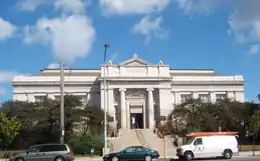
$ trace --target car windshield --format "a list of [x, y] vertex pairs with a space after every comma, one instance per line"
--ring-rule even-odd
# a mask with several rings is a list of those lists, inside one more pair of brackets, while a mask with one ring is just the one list
[[187, 140], [188, 138], [187, 143], [187, 144], [191, 144], [194, 140], [196, 138], [192, 137], [188, 137]]

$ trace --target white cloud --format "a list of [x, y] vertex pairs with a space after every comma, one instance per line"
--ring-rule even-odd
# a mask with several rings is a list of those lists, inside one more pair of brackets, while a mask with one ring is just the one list
[[5, 94], [6, 92], [6, 90], [4, 88], [0, 87], [0, 96]]
[[19, 0], [16, 5], [19, 9], [19, 10], [24, 11], [33, 11], [39, 7], [40, 5], [49, 0]]
[[66, 13], [76, 13], [76, 14], [85, 12], [84, 11], [85, 5], [89, 5], [91, 2], [91, 0], [19, 0], [16, 5], [17, 8], [22, 11], [27, 11], [31, 12], [34, 11], [40, 6], [44, 4], [48, 4], [53, 5], [54, 8], [58, 10], [60, 10]]
[[169, 5], [171, 0], [100, 0], [100, 6], [102, 10], [102, 12], [106, 15], [117, 15], [136, 14], [143, 14], [155, 12], [159, 12], [163, 10]]
[[4, 71], [0, 71], [0, 83], [7, 83], [11, 81], [12, 81], [13, 77], [18, 74], [15, 72]]
[[242, 35], [244, 41], [242, 41], [237, 40], [237, 37], [235, 37], [237, 42], [245, 43], [243, 42], [249, 42], [258, 41], [260, 38], [260, 11], [259, 7], [260, 5], [260, 1], [258, 0], [246, 0], [248, 1], [240, 0], [233, 0], [233, 3], [234, 11], [230, 16], [229, 21], [230, 29], [236, 34], [234, 35], [238, 34], [240, 35], [240, 39]]
[[138, 23], [134, 25], [133, 30], [134, 33], [144, 35], [146, 39], [145, 40], [146, 43], [150, 42], [151, 38], [154, 37], [158, 38], [163, 39], [168, 35], [168, 33], [163, 27], [162, 29], [162, 24], [163, 22], [162, 17], [158, 17], [154, 19], [153, 20], [150, 16], [146, 16], [142, 18]]
[[9, 38], [14, 34], [16, 30], [16, 26], [15, 26], [9, 22], [7, 21], [6, 21], [0, 17], [0, 40], [5, 40]]
[[250, 51], [249, 50], [249, 55], [253, 55], [259, 53], [260, 48], [258, 44], [256, 45], [252, 45]]
[[79, 13], [84, 13], [84, 9], [85, 5], [83, 1], [81, 0], [56, 0], [54, 4], [56, 9], [60, 9], [64, 11], [65, 12], [70, 13], [74, 13], [78, 14]]
[[175, 1], [184, 12], [184, 13], [189, 14], [195, 14], [193, 13], [200, 14], [210, 14], [216, 5], [217, 5], [220, 3], [216, 0], [177, 0]]
[[51, 19], [43, 18], [38, 21], [35, 26], [27, 26], [25, 29], [25, 39], [24, 37], [25, 42], [30, 44], [35, 43], [50, 43], [55, 57], [67, 64], [71, 64], [77, 58], [88, 56], [95, 38], [95, 30], [93, 27], [89, 18], [83, 15], [70, 15], [72, 16]]
[[59, 69], [60, 68], [60, 64], [56, 63], [51, 63], [53, 64], [49, 64], [48, 68], [51, 69]]

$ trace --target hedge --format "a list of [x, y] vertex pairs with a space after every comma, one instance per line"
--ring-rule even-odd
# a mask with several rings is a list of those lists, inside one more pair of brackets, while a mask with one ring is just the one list
[[[253, 145], [241, 145], [240, 147], [239, 145], [239, 150], [242, 151], [253, 151], [254, 147]], [[260, 151], [260, 145], [255, 145], [255, 151]]]
[[5, 151], [0, 151], [0, 158], [10, 158], [10, 156], [11, 156], [15, 153], [19, 152], [23, 152], [25, 150], [9, 150]]

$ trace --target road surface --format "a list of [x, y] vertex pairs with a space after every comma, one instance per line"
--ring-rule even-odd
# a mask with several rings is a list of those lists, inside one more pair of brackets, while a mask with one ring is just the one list
[[[230, 160], [222, 159], [223, 158], [219, 158], [215, 159], [217, 158], [209, 159], [196, 159], [193, 161], [260, 161], [260, 156], [240, 156], [238, 157], [234, 157]], [[172, 159], [169, 161], [179, 161], [179, 159]]]

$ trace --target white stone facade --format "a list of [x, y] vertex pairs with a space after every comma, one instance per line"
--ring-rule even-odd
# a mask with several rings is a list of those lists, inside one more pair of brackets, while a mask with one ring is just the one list
[[[82, 101], [91, 105], [104, 108], [104, 74], [107, 81], [106, 94], [107, 92], [107, 109], [113, 118], [111, 121], [118, 122], [118, 128], [130, 128], [132, 114], [140, 114], [134, 116], [142, 122], [141, 128], [152, 128], [156, 120], [160, 120], [162, 116], [167, 116], [172, 111], [175, 106], [190, 97], [196, 98], [200, 98], [206, 101], [214, 101], [219, 98], [228, 97], [243, 102], [244, 100], [244, 80], [242, 76], [227, 76], [219, 75], [212, 70], [180, 70], [170, 69], [168, 65], [164, 65], [161, 60], [158, 64], [151, 64], [139, 58], [135, 54], [132, 58], [119, 64], [112, 64], [111, 60], [107, 65], [101, 65], [101, 69], [65, 69], [65, 93], [75, 95], [82, 97]], [[54, 99], [59, 99], [60, 86], [60, 76], [59, 69], [44, 69], [38, 75], [24, 76], [15, 76], [13, 80], [13, 100], [32, 101], [42, 100], [45, 96]]]

